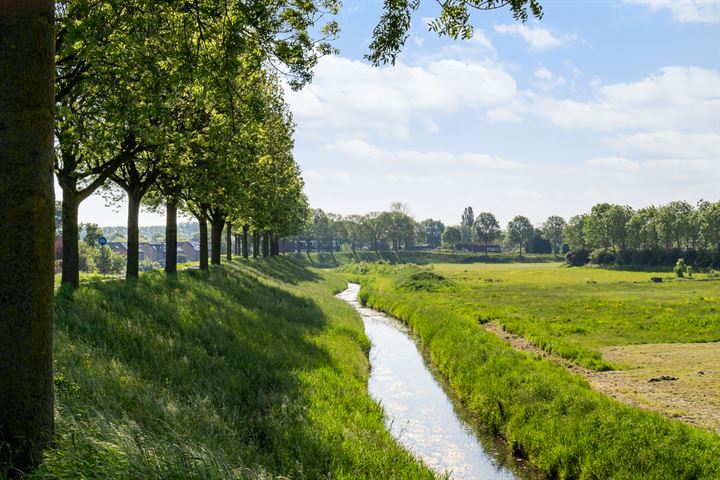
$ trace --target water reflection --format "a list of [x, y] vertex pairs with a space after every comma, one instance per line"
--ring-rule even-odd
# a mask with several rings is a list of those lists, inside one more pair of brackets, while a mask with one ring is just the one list
[[403, 323], [378, 311], [360, 306], [357, 300], [360, 286], [356, 284], [349, 284], [348, 289], [337, 296], [357, 308], [363, 318], [366, 333], [372, 343], [370, 354], [371, 373], [369, 380], [369, 390], [372, 397], [382, 405], [387, 416], [391, 433], [406, 448], [418, 456], [429, 466], [438, 472], [449, 472], [453, 479], [521, 479], [538, 478], [524, 462], [515, 462], [506, 446], [493, 437], [473, 430], [445, 392], [442, 385], [428, 366], [414, 341]]

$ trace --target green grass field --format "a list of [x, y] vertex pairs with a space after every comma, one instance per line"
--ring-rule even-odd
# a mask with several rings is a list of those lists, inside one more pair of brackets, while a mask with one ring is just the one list
[[[585, 267], [567, 268], [560, 264], [547, 263], [543, 264], [474, 264], [470, 265], [442, 264], [434, 266], [434, 271], [453, 283], [453, 295], [433, 295], [433, 302], [457, 309], [481, 321], [494, 320], [507, 330], [527, 338], [541, 348], [595, 369], [621, 368], [602, 359], [599, 348], [610, 346], [652, 343], [680, 343], [720, 341], [720, 281], [708, 281], [706, 276], [699, 274], [693, 279], [674, 279], [670, 273], [630, 272]], [[648, 281], [651, 276], [664, 277], [664, 282], [658, 284]]]
[[141, 479], [284, 478], [303, 479], [434, 478], [432, 474], [396, 444], [384, 427], [382, 410], [367, 394], [369, 343], [360, 320], [351, 307], [332, 296], [346, 285], [339, 275], [324, 271], [322, 276], [285, 259], [268, 259], [212, 268], [210, 274], [191, 270], [170, 278], [160, 271], [147, 273], [136, 282], [110, 281], [85, 285], [74, 291], [63, 288], [56, 295], [55, 350], [55, 380], [57, 396], [57, 443], [38, 470], [27, 478]]
[[720, 436], [621, 403], [593, 390], [586, 379], [537, 355], [516, 350], [482, 326], [486, 321], [495, 321], [517, 331], [560, 354], [596, 368], [611, 367], [595, 349], [600, 346], [631, 343], [717, 340], [719, 335], [718, 282], [696, 280], [649, 283], [650, 274], [585, 268], [571, 269], [554, 264], [464, 265], [435, 265], [430, 267], [356, 264], [343, 267], [347, 279], [362, 282], [361, 301], [405, 320], [422, 340], [432, 358], [459, 396], [481, 422], [506, 438], [512, 447], [552, 478], [603, 478], [702, 479], [720, 478]]

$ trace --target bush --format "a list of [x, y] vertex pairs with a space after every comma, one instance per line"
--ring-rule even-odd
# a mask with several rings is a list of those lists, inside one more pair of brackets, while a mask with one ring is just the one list
[[687, 267], [685, 263], [684, 259], [680, 258], [681, 259], [678, 259], [674, 268], [673, 269], [678, 278], [683, 278], [687, 270]]
[[616, 258], [614, 254], [604, 249], [596, 249], [591, 252], [589, 256], [590, 263], [597, 265], [606, 265], [614, 263]]
[[81, 241], [78, 245], [79, 261], [79, 270], [82, 272], [91, 273], [96, 270], [95, 259], [96, 250], [85, 242]]
[[589, 259], [589, 251], [585, 250], [568, 251], [565, 257], [567, 265], [572, 266], [582, 266], [588, 263]]

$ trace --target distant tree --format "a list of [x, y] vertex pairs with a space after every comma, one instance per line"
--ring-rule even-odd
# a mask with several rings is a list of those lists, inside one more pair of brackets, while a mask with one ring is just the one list
[[658, 233], [655, 219], [657, 215], [657, 209], [653, 205], [634, 212], [626, 224], [627, 238], [628, 247], [632, 249], [653, 249], [658, 247]]
[[442, 244], [447, 247], [451, 248], [452, 250], [456, 250], [456, 245], [462, 241], [462, 236], [460, 228], [456, 226], [447, 226], [442, 235]]
[[554, 255], [557, 256], [561, 249], [563, 244], [563, 234], [566, 224], [565, 220], [559, 216], [554, 215], [549, 217], [543, 224], [541, 229], [544, 237], [550, 244]]
[[571, 251], [579, 251], [587, 248], [587, 243], [585, 239], [585, 224], [587, 223], [588, 215], [586, 214], [582, 214], [571, 217], [569, 221], [563, 230], [563, 237]]
[[498, 239], [501, 233], [500, 225], [495, 216], [489, 212], [480, 212], [474, 222], [476, 238], [479, 242], [484, 244], [486, 257], [488, 254], [488, 249], [489, 243]]
[[584, 238], [589, 247], [597, 249], [601, 248], [606, 249], [610, 248], [611, 243], [609, 229], [607, 223], [608, 218], [607, 213], [612, 207], [608, 202], [594, 205], [584, 223]]
[[659, 208], [655, 219], [657, 228], [659, 235], [668, 251], [674, 246], [681, 247], [684, 240], [689, 237], [688, 231], [692, 220], [693, 208], [688, 202], [682, 201], [673, 201], [666, 205]]
[[462, 237], [462, 243], [469, 246], [472, 242], [472, 229], [475, 219], [472, 208], [473, 207], [469, 206], [465, 208], [461, 217], [461, 221], [460, 225]]
[[716, 247], [716, 251], [720, 256], [720, 202], [709, 203], [709, 202], [699, 207], [700, 215], [700, 228], [702, 239], [709, 245]]
[[613, 252], [626, 250], [627, 246], [628, 235], [626, 226], [633, 214], [632, 208], [628, 206], [615, 205], [611, 205], [609, 209], [605, 213], [605, 223], [607, 230], [607, 236]]
[[441, 243], [441, 236], [445, 229], [444, 225], [441, 221], [428, 218], [419, 223], [418, 224], [418, 243], [425, 243], [435, 248], [439, 247]]
[[94, 272], [96, 268], [95, 261], [96, 249], [91, 246], [87, 243], [83, 241], [79, 243], [78, 254], [79, 252], [79, 268], [81, 272], [90, 273]]
[[87, 245], [94, 248], [94, 247], [98, 246], [98, 239], [103, 235], [103, 231], [97, 224], [93, 223], [86, 223], [81, 225], [81, 228], [85, 230], [85, 234], [83, 240]]
[[522, 250], [523, 246], [533, 233], [534, 232], [534, 228], [531, 222], [524, 216], [516, 216], [509, 222], [507, 226], [508, 240], [510, 244], [518, 246], [520, 255], [522, 258]]

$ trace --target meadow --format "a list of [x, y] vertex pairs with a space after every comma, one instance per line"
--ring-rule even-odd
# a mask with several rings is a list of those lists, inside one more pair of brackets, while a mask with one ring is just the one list
[[[708, 342], [720, 341], [720, 281], [712, 281], [703, 274], [696, 274], [694, 279], [677, 279], [671, 274], [660, 272], [630, 272], [587, 267], [567, 269], [563, 264], [547, 263], [543, 264], [474, 264], [470, 265], [436, 264], [433, 270], [453, 284], [453, 295], [435, 295], [432, 302], [460, 310], [482, 322], [495, 321], [508, 331], [522, 336], [543, 349], [593, 369], [603, 370], [623, 368], [603, 358], [600, 351], [602, 347], [636, 344]], [[651, 283], [650, 277], [664, 278], [662, 283]]]
[[107, 281], [84, 285], [76, 290], [60, 288], [55, 301], [55, 370], [57, 439], [40, 468], [25, 478], [146, 479], [292, 478], [296, 479], [435, 478], [432, 473], [396, 444], [384, 427], [382, 410], [367, 394], [369, 340], [365, 337], [361, 320], [350, 307], [332, 296], [346, 286], [342, 277], [327, 271], [322, 276], [286, 259], [274, 258], [215, 267], [208, 273], [192, 270], [170, 277], [159, 271], [142, 275], [136, 282]]
[[524, 456], [551, 478], [718, 478], [720, 474], [720, 436], [617, 401], [593, 389], [587, 379], [540, 355], [516, 350], [485, 327], [490, 321], [523, 335], [547, 349], [579, 363], [601, 370], [617, 367], [603, 358], [599, 347], [637, 343], [714, 341], [720, 336], [717, 297], [719, 282], [702, 279], [675, 281], [665, 273], [657, 274], [667, 278], [660, 284], [650, 283], [648, 272], [625, 272], [588, 268], [572, 269], [552, 264], [441, 264], [428, 266], [355, 264], [340, 268], [348, 279], [362, 283], [361, 299], [369, 306], [383, 310], [407, 322], [423, 343], [430, 356], [461, 399], [477, 417], [477, 421], [505, 438], [517, 453]]

